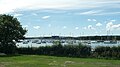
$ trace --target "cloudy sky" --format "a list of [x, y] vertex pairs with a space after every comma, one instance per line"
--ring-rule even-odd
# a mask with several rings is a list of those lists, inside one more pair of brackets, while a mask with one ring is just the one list
[[38, 36], [57, 35], [73, 36], [90, 35], [119, 35], [120, 33], [120, 0], [0, 0], [0, 14], [9, 14], [17, 18], [21, 23], [24, 28], [28, 29], [26, 36]]

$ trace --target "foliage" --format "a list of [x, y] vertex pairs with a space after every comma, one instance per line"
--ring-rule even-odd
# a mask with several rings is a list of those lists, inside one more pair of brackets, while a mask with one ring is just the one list
[[100, 46], [96, 48], [95, 49], [95, 50], [93, 54], [94, 57], [100, 58], [104, 58], [111, 59], [109, 58], [114, 59], [120, 59], [120, 46], [115, 46], [111, 47], [107, 46]]
[[41, 46], [38, 48], [32, 48], [34, 47], [29, 48], [31, 47], [25, 48], [26, 47], [22, 48], [18, 48], [19, 53], [22, 54], [32, 54], [45, 55], [60, 56], [76, 57], [89, 57], [91, 54], [91, 47], [87, 45], [81, 45], [83, 44], [75, 45], [63, 45], [59, 42], [57, 42], [57, 43], [51, 46]]
[[91, 50], [91, 46], [87, 45], [84, 45], [80, 43], [79, 45], [72, 44], [70, 45], [66, 44], [68, 45], [63, 45], [59, 42], [57, 42], [57, 43], [51, 46], [41, 46], [38, 48], [30, 47], [26, 48], [28, 47], [20, 48], [18, 48], [19, 53], [22, 54], [30, 54], [45, 55], [58, 56], [73, 57], [89, 57], [98, 58], [113, 59], [120, 59], [120, 46], [115, 46], [111, 47], [107, 46], [99, 46], [95, 48], [93, 49], [95, 50]]
[[16, 44], [15, 44], [17, 40], [18, 42], [18, 40], [23, 38], [27, 30], [26, 30], [21, 27], [23, 26], [19, 24], [21, 23], [17, 20], [17, 18], [12, 17], [14, 16], [7, 15], [3, 14], [5, 15], [0, 15], [0, 52], [8, 54], [12, 54], [16, 52], [15, 49], [16, 51]]

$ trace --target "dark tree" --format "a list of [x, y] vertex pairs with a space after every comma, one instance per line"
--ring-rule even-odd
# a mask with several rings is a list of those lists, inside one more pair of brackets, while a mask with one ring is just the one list
[[7, 15], [3, 14], [5, 15], [0, 15], [0, 52], [8, 54], [12, 54], [16, 52], [16, 42], [20, 39], [24, 38], [25, 33], [28, 31], [24, 29], [23, 30], [22, 25], [20, 25], [20, 22], [16, 19], [18, 18], [14, 18], [14, 17], [10, 15]]

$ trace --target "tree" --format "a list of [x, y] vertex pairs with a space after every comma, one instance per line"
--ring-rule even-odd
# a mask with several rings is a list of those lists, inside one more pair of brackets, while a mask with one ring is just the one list
[[10, 15], [7, 15], [3, 14], [5, 15], [0, 15], [0, 52], [8, 54], [12, 54], [15, 53], [16, 49], [17, 48], [15, 43], [20, 39], [24, 38], [24, 36], [27, 31], [27, 30], [22, 28], [22, 24], [21, 26], [20, 23], [17, 19], [18, 18], [14, 18], [14, 17]]

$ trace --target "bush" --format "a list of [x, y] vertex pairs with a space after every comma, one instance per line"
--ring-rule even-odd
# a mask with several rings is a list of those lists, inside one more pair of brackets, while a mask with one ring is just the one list
[[91, 53], [91, 47], [86, 45], [78, 44], [80, 45], [64, 45], [64, 46], [59, 42], [57, 42], [57, 43], [51, 46], [41, 46], [38, 48], [31, 48], [33, 47], [29, 48], [31, 47], [18, 48], [18, 52], [21, 54], [31, 54], [46, 55], [58, 56], [62, 56], [77, 57], [89, 57]]
[[120, 46], [116, 47], [118, 46], [108, 47], [110, 46], [100, 46], [96, 48], [95, 49], [95, 50], [93, 54], [91, 54], [95, 57], [100, 58], [115, 58], [119, 59], [120, 57]]

